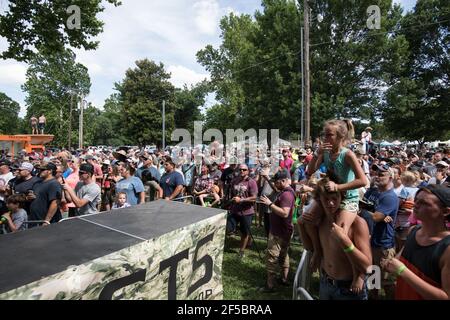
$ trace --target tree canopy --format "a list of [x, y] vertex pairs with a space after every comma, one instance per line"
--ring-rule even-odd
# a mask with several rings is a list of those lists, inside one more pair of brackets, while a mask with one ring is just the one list
[[[37, 54], [31, 61], [26, 74], [26, 81], [22, 88], [27, 94], [25, 101], [27, 105], [27, 112], [26, 119], [29, 120], [33, 115], [38, 116], [45, 113], [47, 120], [47, 132], [55, 135], [55, 144], [63, 146], [67, 145], [69, 130], [69, 121], [71, 121], [74, 128], [78, 122], [78, 113], [76, 106], [78, 97], [89, 95], [91, 84], [87, 68], [81, 64], [75, 61], [76, 57], [74, 53], [70, 50], [66, 50], [61, 53], [50, 55]], [[72, 117], [70, 117], [70, 111], [72, 107]]]
[[[383, 126], [383, 132], [392, 137], [412, 139], [447, 139], [449, 130], [449, 44], [450, 2], [443, 0], [419, 0], [414, 10], [403, 16], [401, 6], [389, 0], [377, 1], [382, 13], [381, 28], [372, 30], [366, 27], [367, 15], [366, 11], [373, 1], [340, 1], [318, 0], [311, 3], [312, 15], [322, 14], [323, 21], [312, 20], [310, 33], [311, 67], [311, 123], [313, 136], [317, 136], [324, 121], [331, 118], [351, 118], [360, 123]], [[218, 49], [209, 45], [197, 53], [198, 60], [211, 74], [211, 81], [220, 104], [207, 111], [206, 118], [207, 126], [220, 126], [220, 119], [227, 119], [228, 126], [248, 128], [280, 128], [282, 136], [287, 137], [293, 132], [300, 132], [301, 88], [300, 29], [303, 22], [302, 8], [296, 8], [296, 1], [262, 0], [262, 8], [254, 16], [229, 14], [221, 20], [222, 42]], [[408, 125], [423, 119], [425, 114], [427, 118], [415, 127]]]
[[1, 113], [0, 122], [0, 134], [13, 134], [18, 132], [19, 126], [20, 121], [18, 115], [20, 111], [20, 105], [5, 94], [0, 91], [0, 115]]
[[[96, 17], [106, 8], [101, 3], [106, 2], [117, 6], [122, 3], [118, 0], [54, 0], [50, 1], [42, 0], [10, 0], [8, 9], [0, 15], [0, 36], [6, 38], [9, 47], [0, 54], [0, 58], [6, 59], [11, 58], [20, 61], [29, 61], [37, 52], [37, 48], [42, 54], [51, 55], [64, 51], [67, 46], [92, 50], [98, 48], [98, 41], [90, 40], [103, 31], [103, 22]], [[80, 21], [79, 28], [70, 28], [67, 21], [71, 19], [72, 11], [67, 9], [74, 5], [80, 7]]]

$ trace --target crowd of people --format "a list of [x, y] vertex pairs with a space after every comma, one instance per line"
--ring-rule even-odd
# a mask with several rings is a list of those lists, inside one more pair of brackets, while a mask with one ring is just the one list
[[[264, 291], [273, 292], [281, 285], [289, 285], [289, 251], [291, 240], [295, 236], [300, 237], [304, 247], [312, 253], [310, 269], [320, 272], [320, 298], [353, 300], [370, 298], [378, 299], [381, 292], [385, 298], [446, 299], [450, 298], [450, 234], [449, 230], [450, 200], [449, 176], [450, 150], [413, 149], [401, 146], [377, 149], [371, 141], [370, 128], [364, 131], [362, 144], [355, 143], [351, 121], [333, 120], [325, 123], [323, 137], [304, 149], [283, 148], [275, 166], [265, 157], [247, 157], [240, 163], [236, 157], [225, 156], [222, 161], [200, 161], [187, 149], [161, 150], [145, 150], [138, 148], [62, 150], [25, 153], [14, 156], [3, 150], [0, 160], [0, 226], [5, 233], [22, 231], [29, 228], [46, 226], [67, 218], [125, 208], [160, 199], [171, 201], [190, 201], [205, 207], [219, 207], [228, 210], [227, 234], [240, 234], [238, 259], [245, 259], [245, 251], [251, 244], [251, 225], [264, 226], [267, 237], [266, 264], [267, 277]], [[367, 290], [368, 269], [371, 265], [382, 266], [381, 290]]]

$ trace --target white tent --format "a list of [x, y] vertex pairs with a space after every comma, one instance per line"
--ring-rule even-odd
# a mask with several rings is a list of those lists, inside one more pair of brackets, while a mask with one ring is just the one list
[[380, 144], [381, 147], [388, 147], [393, 145], [393, 144], [387, 141], [382, 141]]

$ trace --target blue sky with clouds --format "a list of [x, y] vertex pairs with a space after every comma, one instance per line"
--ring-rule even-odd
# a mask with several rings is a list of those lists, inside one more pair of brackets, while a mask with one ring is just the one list
[[[93, 102], [95, 106], [102, 107], [104, 100], [113, 93], [114, 83], [122, 80], [127, 69], [134, 66], [134, 62], [139, 59], [148, 58], [157, 62], [163, 62], [167, 69], [172, 75], [172, 83], [179, 88], [186, 84], [194, 84], [208, 77], [207, 72], [196, 62], [196, 52], [209, 44], [217, 46], [221, 43], [219, 24], [220, 18], [230, 12], [251, 14], [260, 8], [260, 0], [122, 0], [122, 6], [116, 8], [107, 3], [105, 11], [99, 17], [105, 22], [104, 31], [98, 38], [100, 45], [96, 51], [86, 51], [76, 50], [77, 60], [88, 67], [92, 83], [91, 92], [87, 100]], [[26, 64], [17, 62], [13, 60], [0, 60], [0, 90], [21, 104], [21, 116], [25, 114], [24, 94], [20, 87], [25, 81]], [[414, 6], [416, 0], [395, 0], [408, 10]], [[0, 37], [0, 50], [6, 49], [6, 41]], [[7, 1], [0, 0], [0, 10], [5, 10], [7, 6]], [[213, 102], [213, 97], [209, 96], [209, 103]]]

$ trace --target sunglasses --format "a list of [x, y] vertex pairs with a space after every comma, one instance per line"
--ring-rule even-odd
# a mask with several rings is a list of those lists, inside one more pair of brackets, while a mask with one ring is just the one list
[[390, 167], [386, 164], [382, 165], [376, 165], [372, 166], [372, 170], [374, 171], [378, 171], [379, 169], [380, 168], [384, 170], [386, 170], [386, 172], [389, 171]]
[[248, 171], [248, 169], [239, 169], [239, 171], [244, 172]]
[[79, 175], [85, 174], [89, 173], [84, 171], [79, 171]]

